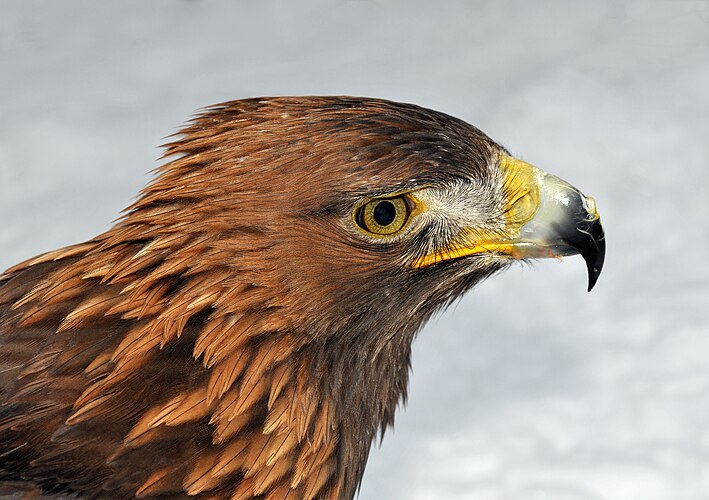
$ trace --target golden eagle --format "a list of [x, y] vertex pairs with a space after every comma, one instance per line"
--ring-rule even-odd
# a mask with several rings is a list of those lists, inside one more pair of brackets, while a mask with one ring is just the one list
[[360, 482], [373, 438], [393, 423], [395, 410], [406, 394], [412, 340], [427, 318], [483, 279], [519, 259], [581, 254], [588, 265], [589, 290], [601, 271], [605, 250], [604, 234], [593, 200], [558, 178], [517, 159], [475, 127], [440, 112], [384, 100], [346, 97], [290, 97], [240, 100], [209, 107], [166, 146], [168, 161], [114, 227], [93, 239], [30, 259], [0, 274], [0, 493], [29, 496], [94, 498], [329, 499], [352, 498]]

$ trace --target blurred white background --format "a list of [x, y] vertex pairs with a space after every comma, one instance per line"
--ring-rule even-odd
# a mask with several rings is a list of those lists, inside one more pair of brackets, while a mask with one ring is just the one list
[[2, 269], [38, 253], [90, 238], [106, 229], [146, 182], [160, 152], [156, 147], [200, 107], [225, 100], [264, 95], [343, 94], [385, 97], [442, 110], [475, 124], [520, 157], [562, 177], [597, 199], [608, 237], [607, 264], [595, 290], [587, 295], [585, 269], [580, 257], [516, 267], [484, 283], [427, 326], [416, 341], [408, 408], [398, 414], [396, 427], [372, 453], [359, 498], [364, 499], [703, 500], [709, 496], [709, 265], [709, 0], [625, 1], [239, 1], [0, 1], [0, 265]]

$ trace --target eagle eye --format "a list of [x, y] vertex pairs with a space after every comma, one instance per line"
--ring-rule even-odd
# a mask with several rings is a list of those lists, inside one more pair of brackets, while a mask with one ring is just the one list
[[370, 200], [359, 207], [355, 213], [355, 221], [360, 228], [371, 235], [376, 236], [389, 236], [394, 234], [401, 230], [405, 225], [409, 218], [410, 212], [410, 208], [404, 195], [400, 196]]

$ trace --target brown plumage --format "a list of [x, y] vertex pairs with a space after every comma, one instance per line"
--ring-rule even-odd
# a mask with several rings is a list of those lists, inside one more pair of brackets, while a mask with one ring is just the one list
[[[505, 239], [518, 204], [500, 162], [507, 152], [474, 127], [446, 115], [411, 105], [359, 98], [275, 98], [237, 101], [214, 106], [192, 121], [166, 149], [170, 160], [113, 229], [89, 241], [45, 254], [6, 270], [0, 280], [0, 490], [93, 498], [161, 497], [228, 498], [350, 498], [356, 493], [374, 436], [392, 424], [397, 404], [405, 399], [412, 339], [427, 317], [482, 279], [520, 256], [508, 251], [460, 252], [462, 239], [489, 233]], [[397, 199], [408, 192], [405, 227], [385, 237], [362, 227], [362, 205], [368, 200]], [[566, 247], [548, 245], [557, 255], [585, 249], [569, 240]], [[388, 214], [380, 212], [377, 221], [388, 222]]]

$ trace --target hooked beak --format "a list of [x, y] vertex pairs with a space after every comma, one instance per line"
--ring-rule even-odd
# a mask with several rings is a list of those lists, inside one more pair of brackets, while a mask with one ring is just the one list
[[500, 158], [500, 168], [503, 173], [507, 202], [506, 214], [507, 222], [505, 230], [501, 233], [487, 235], [479, 231], [463, 232], [459, 240], [447, 249], [424, 256], [414, 263], [414, 267], [422, 267], [446, 260], [482, 253], [501, 254], [516, 259], [559, 257], [580, 254], [586, 262], [588, 273], [588, 292], [594, 287], [602, 270], [605, 254], [605, 237], [594, 199], [583, 195], [579, 190], [557, 177], [542, 171], [530, 164], [503, 154]]
[[523, 258], [557, 257], [580, 254], [586, 262], [588, 274], [588, 292], [592, 289], [597, 281], [603, 266], [605, 254], [605, 237], [594, 199], [583, 195], [580, 191], [559, 178], [543, 172], [540, 187], [540, 202], [536, 214], [521, 228], [519, 236], [514, 243]]

